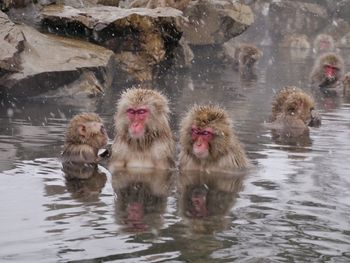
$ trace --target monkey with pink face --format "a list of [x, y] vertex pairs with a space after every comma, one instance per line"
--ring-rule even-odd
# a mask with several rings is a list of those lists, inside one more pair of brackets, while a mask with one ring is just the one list
[[179, 159], [180, 171], [189, 171], [191, 170], [209, 172], [231, 172], [236, 168], [244, 168], [249, 166], [249, 162], [247, 158], [244, 150], [235, 134], [229, 117], [226, 111], [218, 106], [212, 105], [205, 105], [201, 106], [195, 105], [183, 119], [180, 126], [180, 150]]
[[171, 129], [169, 125], [169, 110], [167, 98], [159, 92], [154, 90], [138, 88], [132, 88], [125, 91], [121, 96], [117, 104], [117, 111], [114, 118], [116, 135], [112, 147], [112, 154], [109, 167], [112, 172], [119, 169], [138, 168], [167, 169], [171, 168], [174, 164], [173, 156], [175, 147]]

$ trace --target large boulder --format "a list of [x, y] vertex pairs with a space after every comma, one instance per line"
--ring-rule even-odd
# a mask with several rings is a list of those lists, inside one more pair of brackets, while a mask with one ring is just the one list
[[21, 30], [13, 23], [8, 19], [7, 15], [0, 11], [0, 77], [6, 74], [20, 71], [20, 63], [19, 54], [23, 51], [24, 47], [25, 38]]
[[206, 45], [221, 44], [238, 35], [245, 31], [254, 21], [254, 16], [252, 11], [249, 6], [227, 0], [199, 0], [195, 1], [191, 1], [184, 12], [184, 16], [189, 20], [180, 22], [186, 41], [191, 45]]
[[49, 32], [54, 32], [60, 34], [77, 37], [99, 44], [112, 50], [116, 53], [117, 60], [123, 63], [122, 68], [128, 73], [134, 75], [135, 78], [142, 81], [147, 80], [151, 80], [154, 67], [171, 56], [181, 37], [181, 33], [175, 23], [175, 18], [182, 18], [182, 11], [172, 8], [157, 8], [153, 9], [141, 8], [124, 9], [116, 7], [112, 7], [98, 6], [94, 7], [77, 9], [69, 6], [58, 6], [56, 5], [47, 7], [42, 10], [43, 24]]
[[[112, 51], [96, 45], [81, 41], [55, 36], [47, 35], [40, 33], [34, 29], [24, 25], [12, 25], [10, 20], [0, 20], [0, 28], [2, 29], [8, 25], [12, 26], [12, 30], [16, 32], [16, 36], [22, 36], [16, 43], [21, 43], [17, 49], [15, 45], [8, 44], [8, 40], [14, 38], [9, 35], [4, 38], [0, 38], [0, 46], [3, 54], [10, 53], [14, 54], [14, 59], [18, 64], [15, 70], [11, 71], [8, 66], [11, 60], [0, 56], [0, 69], [4, 72], [0, 79], [1, 86], [0, 93], [10, 94], [16, 96], [34, 96], [56, 90], [63, 86], [75, 88], [79, 86], [78, 79], [82, 83], [90, 83], [91, 85], [84, 85], [85, 89], [90, 87], [94, 90], [85, 90], [87, 95], [92, 95], [103, 92], [103, 90], [110, 87], [114, 73], [114, 55]], [[71, 94], [67, 93], [65, 94], [74, 95], [73, 88]]]

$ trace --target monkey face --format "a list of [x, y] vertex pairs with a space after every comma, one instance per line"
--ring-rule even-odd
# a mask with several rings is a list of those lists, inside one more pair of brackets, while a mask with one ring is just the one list
[[197, 126], [193, 125], [191, 131], [191, 135], [193, 143], [192, 149], [193, 153], [197, 158], [202, 159], [206, 159], [209, 155], [210, 142], [211, 142], [214, 136], [213, 129], [209, 127], [204, 128], [200, 130]]
[[145, 124], [149, 117], [149, 110], [145, 107], [134, 107], [127, 109], [127, 110], [126, 114], [129, 121], [129, 128], [128, 126], [129, 135], [133, 138], [140, 138], [144, 136], [145, 130]]
[[336, 80], [336, 79], [338, 75], [339, 68], [338, 68], [334, 66], [329, 64], [325, 64], [323, 68], [325, 77], [330, 81]]

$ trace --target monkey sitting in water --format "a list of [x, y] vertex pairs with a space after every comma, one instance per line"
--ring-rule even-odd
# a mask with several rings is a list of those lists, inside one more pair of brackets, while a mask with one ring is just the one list
[[281, 90], [277, 93], [272, 104], [271, 127], [276, 130], [278, 130], [285, 134], [288, 134], [289, 137], [295, 137], [304, 134], [308, 132], [308, 126], [318, 126], [321, 124], [321, 120], [317, 112], [315, 111], [314, 106], [315, 104], [313, 98], [307, 94], [299, 88], [292, 86], [287, 86]]
[[117, 104], [117, 111], [115, 115], [115, 126], [116, 136], [113, 143], [111, 160], [109, 166], [113, 173], [115, 169], [142, 168], [167, 169], [172, 167], [174, 163], [173, 156], [175, 147], [173, 138], [173, 134], [168, 121], [170, 111], [167, 98], [159, 92], [154, 90], [137, 88], [131, 88], [124, 92]]
[[82, 113], [73, 117], [70, 121], [67, 130], [66, 134], [64, 147], [61, 158], [63, 163], [71, 162], [81, 164], [92, 164], [96, 165], [102, 161], [104, 156], [98, 156], [98, 150], [107, 145], [108, 137], [106, 130], [103, 124], [102, 120], [97, 114], [93, 113]]
[[235, 48], [233, 57], [234, 61], [234, 68], [238, 69], [241, 75], [254, 74], [255, 66], [257, 62], [262, 56], [263, 55], [262, 51], [258, 49], [255, 45], [249, 44], [240, 44]]
[[230, 119], [226, 111], [218, 106], [210, 105], [199, 106], [195, 104], [182, 121], [180, 127], [180, 150], [179, 159], [180, 171], [193, 170], [211, 172], [230, 172], [236, 168], [243, 168], [247, 167], [249, 163], [243, 148], [234, 133]]
[[319, 87], [322, 92], [326, 94], [332, 93], [337, 93], [337, 86], [339, 85], [338, 81], [342, 78], [344, 69], [344, 63], [341, 57], [334, 53], [327, 53], [320, 56], [317, 60], [313, 67], [310, 77], [312, 85]]
[[332, 36], [327, 34], [319, 34], [315, 39], [313, 45], [314, 51], [316, 54], [320, 54], [326, 52], [330, 52], [334, 51], [335, 47], [335, 45], [334, 40]]

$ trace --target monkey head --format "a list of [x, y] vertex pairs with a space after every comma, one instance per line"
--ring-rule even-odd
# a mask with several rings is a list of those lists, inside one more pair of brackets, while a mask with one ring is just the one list
[[252, 45], [247, 45], [247, 44], [241, 47], [242, 49], [240, 53], [239, 60], [244, 66], [249, 67], [253, 67], [258, 60], [262, 57], [262, 51], [261, 51], [256, 47]]
[[319, 62], [319, 67], [320, 65], [322, 71], [325, 78], [328, 82], [334, 82], [338, 80], [342, 74], [343, 72], [344, 67], [344, 63], [342, 59], [337, 55], [334, 53], [327, 53], [320, 57]]
[[319, 114], [315, 111], [314, 106], [315, 104], [313, 99], [307, 94], [301, 91], [296, 91], [288, 96], [285, 101], [283, 107], [283, 113], [287, 116], [291, 116], [298, 120], [301, 120], [305, 125], [310, 126], [319, 126], [321, 121]]
[[150, 134], [160, 132], [164, 129], [169, 129], [168, 122], [169, 109], [166, 97], [159, 92], [154, 90], [137, 88], [132, 88], [123, 92], [117, 106], [117, 111], [114, 119], [115, 123], [116, 133], [132, 139], [139, 139], [144, 138], [147, 133]]
[[68, 146], [69, 144], [73, 145], [86, 144], [96, 149], [101, 148], [107, 144], [108, 140], [108, 136], [102, 120], [97, 114], [93, 113], [82, 113], [75, 116], [71, 119], [67, 130], [65, 142]]
[[231, 122], [226, 112], [218, 106], [212, 105], [205, 105], [203, 106], [195, 105], [185, 117], [181, 123], [180, 140], [181, 146], [188, 155], [193, 157], [196, 160], [200, 160], [215, 161], [222, 155], [226, 153], [234, 135], [231, 126]]
[[333, 50], [335, 45], [334, 42], [333, 37], [329, 35], [325, 34], [319, 34], [315, 39], [314, 43], [314, 47], [316, 50], [317, 51], [325, 51], [325, 52]]

